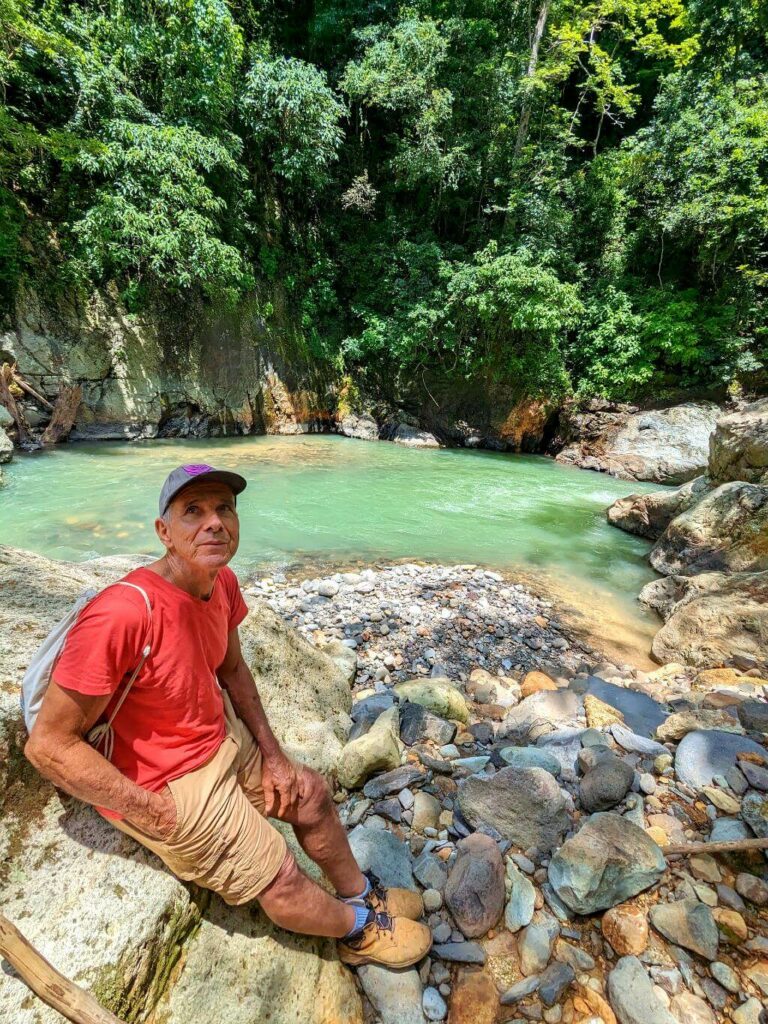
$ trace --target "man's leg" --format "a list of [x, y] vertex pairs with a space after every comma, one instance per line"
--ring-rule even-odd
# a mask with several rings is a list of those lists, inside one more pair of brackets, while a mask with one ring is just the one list
[[269, 918], [281, 927], [298, 933], [343, 938], [354, 928], [356, 921], [355, 908], [333, 897], [313, 881], [300, 870], [292, 854], [288, 853], [277, 876], [256, 898]]

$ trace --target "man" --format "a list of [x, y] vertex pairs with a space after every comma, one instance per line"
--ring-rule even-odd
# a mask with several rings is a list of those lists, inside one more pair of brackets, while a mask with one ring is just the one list
[[[163, 558], [124, 577], [149, 596], [151, 616], [140, 590], [124, 586], [109, 587], [88, 604], [69, 633], [25, 751], [30, 761], [58, 787], [95, 806], [116, 826], [156, 853], [176, 875], [216, 891], [233, 906], [256, 899], [275, 924], [295, 932], [337, 937], [341, 959], [350, 964], [376, 963], [397, 967], [413, 964], [429, 952], [430, 929], [416, 921], [423, 911], [419, 895], [405, 890], [383, 890], [374, 875], [364, 876], [357, 866], [325, 781], [318, 773], [290, 762], [270, 729], [252, 675], [242, 656], [237, 628], [248, 612], [229, 564], [240, 542], [236, 498], [247, 486], [242, 476], [201, 464], [175, 468], [162, 487], [155, 529], [166, 550]], [[337, 892], [335, 898], [303, 874], [269, 816], [290, 823], [302, 848], [323, 870]], [[110, 760], [84, 739], [96, 721], [109, 716], [123, 696], [114, 719]], [[126, 697], [125, 682], [138, 666], [147, 643], [152, 650]]]

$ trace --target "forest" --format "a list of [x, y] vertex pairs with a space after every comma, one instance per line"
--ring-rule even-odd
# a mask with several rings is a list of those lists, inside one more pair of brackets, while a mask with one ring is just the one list
[[532, 394], [630, 399], [685, 390], [741, 392], [764, 380], [768, 348], [768, 6], [757, 0], [419, 0], [405, 5], [383, 0], [319, 0], [315, 3], [250, 0], [0, 0], [0, 293], [7, 313], [25, 281], [43, 276], [48, 289], [84, 290], [114, 284], [130, 312], [145, 309], [160, 297], [195, 295], [236, 308], [244, 297], [261, 296], [259, 312], [266, 322], [275, 314], [264, 283], [279, 281], [312, 354], [368, 381], [408, 382], [426, 368], [456, 381], [480, 374]]

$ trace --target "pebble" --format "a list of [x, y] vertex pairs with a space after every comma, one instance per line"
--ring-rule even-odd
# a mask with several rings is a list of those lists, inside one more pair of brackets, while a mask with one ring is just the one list
[[436, 889], [430, 888], [423, 893], [423, 899], [424, 907], [427, 912], [435, 912], [441, 908], [443, 901], [440, 891]]
[[715, 961], [710, 964], [710, 970], [715, 981], [728, 991], [734, 994], [738, 993], [740, 989], [740, 984], [738, 976], [732, 968], [723, 962]]
[[756, 906], [760, 907], [764, 907], [768, 906], [768, 884], [762, 879], [752, 874], [745, 872], [741, 872], [736, 878], [735, 886], [737, 893]]
[[424, 989], [422, 1000], [422, 1007], [426, 1018], [430, 1021], [440, 1021], [444, 1020], [447, 1014], [447, 1006], [445, 1001], [437, 989], [432, 987], [428, 987]]
[[485, 951], [477, 943], [460, 941], [455, 941], [434, 945], [432, 949], [432, 955], [448, 962], [476, 964], [484, 964], [486, 957]]
[[518, 949], [520, 960], [520, 967], [523, 974], [527, 976], [538, 974], [543, 971], [549, 961], [551, 951], [552, 937], [547, 928], [542, 925], [532, 924], [523, 930], [518, 939]]

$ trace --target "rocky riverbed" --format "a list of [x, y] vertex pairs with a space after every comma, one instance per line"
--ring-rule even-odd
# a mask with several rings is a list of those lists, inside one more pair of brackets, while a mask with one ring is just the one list
[[370, 968], [359, 971], [368, 1020], [388, 1024], [517, 1021], [694, 1024], [757, 1024], [768, 989], [768, 873], [763, 852], [664, 858], [664, 845], [768, 836], [768, 711], [765, 663], [703, 671], [673, 663], [651, 672], [596, 660], [594, 651], [564, 629], [551, 605], [497, 574], [471, 566], [398, 565], [300, 580], [279, 576], [252, 581], [246, 589], [307, 638], [348, 666], [353, 696], [352, 729], [336, 764], [337, 801], [358, 859], [386, 882], [420, 889], [434, 938], [432, 953], [417, 969], [397, 974]]

